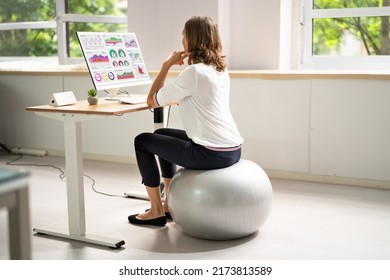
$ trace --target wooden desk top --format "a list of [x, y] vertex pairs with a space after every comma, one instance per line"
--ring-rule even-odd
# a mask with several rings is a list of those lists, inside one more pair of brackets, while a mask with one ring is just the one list
[[40, 112], [61, 113], [74, 114], [83, 114], [106, 115], [119, 115], [149, 109], [149, 107], [146, 103], [136, 104], [134, 105], [121, 103], [117, 101], [110, 101], [100, 98], [98, 105], [89, 105], [87, 101], [85, 100], [78, 101], [77, 104], [57, 107], [48, 105], [35, 106], [27, 107], [26, 109], [27, 111]]

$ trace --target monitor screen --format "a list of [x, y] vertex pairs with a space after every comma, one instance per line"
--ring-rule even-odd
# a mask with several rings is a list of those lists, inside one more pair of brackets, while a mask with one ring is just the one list
[[88, 68], [92, 80], [96, 90], [117, 90], [121, 88], [144, 84], [149, 84], [151, 81], [135, 33], [119, 33], [97, 32], [77, 32], [78, 39]]

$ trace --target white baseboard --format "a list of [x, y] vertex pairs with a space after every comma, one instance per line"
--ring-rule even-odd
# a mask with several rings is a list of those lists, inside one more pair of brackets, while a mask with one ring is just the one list
[[334, 176], [324, 175], [318, 175], [310, 174], [295, 172], [284, 171], [270, 170], [265, 169], [265, 171], [270, 178], [281, 179], [295, 180], [313, 182], [334, 184], [347, 185], [364, 187], [368, 187], [384, 189], [390, 189], [390, 181], [384, 181], [368, 179], [353, 178], [345, 177]]
[[[135, 157], [127, 156], [122, 156], [108, 155], [89, 153], [83, 153], [83, 159], [88, 160], [93, 160], [107, 162], [120, 163], [131, 164], [135, 164], [137, 163]], [[47, 149], [48, 155], [59, 157], [64, 157], [65, 155], [64, 151], [60, 150], [48, 150]]]

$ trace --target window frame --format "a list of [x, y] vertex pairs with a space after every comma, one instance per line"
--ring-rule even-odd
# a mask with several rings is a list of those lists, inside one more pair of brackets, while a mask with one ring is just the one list
[[354, 57], [346, 56], [316, 56], [312, 55], [313, 20], [320, 18], [360, 17], [375, 16], [390, 16], [390, 7], [372, 7], [356, 8], [334, 9], [314, 9], [313, 4], [314, 0], [301, 0], [301, 16], [300, 20], [302, 39], [300, 62], [302, 69], [361, 69], [388, 70], [390, 67], [390, 56], [386, 55], [374, 56], [358, 56]]
[[0, 23], [0, 31], [24, 29], [56, 29], [57, 33], [57, 57], [30, 57], [26, 56], [10, 57], [0, 57], [3, 60], [26, 60], [51, 61], [58, 58], [58, 64], [67, 64], [80, 63], [84, 61], [82, 57], [78, 58], [70, 58], [68, 52], [68, 37], [66, 29], [68, 23], [95, 23], [128, 24], [128, 16], [88, 15], [66, 13], [67, 0], [56, 0], [56, 16], [55, 21], [11, 22], [13, 23]]

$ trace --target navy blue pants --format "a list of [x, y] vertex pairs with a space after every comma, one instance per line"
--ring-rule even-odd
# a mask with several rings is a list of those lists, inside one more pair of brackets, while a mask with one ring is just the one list
[[[149, 187], [156, 187], [160, 185], [160, 177], [167, 178], [172, 178], [176, 171], [176, 165], [189, 169], [208, 170], [228, 167], [239, 161], [241, 154], [241, 148], [233, 151], [214, 151], [193, 142], [187, 135], [184, 130], [165, 128], [156, 130], [154, 133], [142, 133], [135, 138], [134, 142], [136, 157], [138, 165], [142, 178], [144, 184]], [[159, 160], [161, 171], [161, 177], [155, 156], [156, 154]]]

